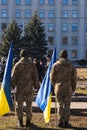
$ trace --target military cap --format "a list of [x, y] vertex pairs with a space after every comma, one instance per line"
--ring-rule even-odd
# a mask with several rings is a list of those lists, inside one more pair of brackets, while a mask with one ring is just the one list
[[61, 50], [60, 53], [60, 58], [67, 58], [68, 54], [67, 56], [67, 51], [65, 50]]
[[23, 48], [20, 52], [20, 57], [27, 57], [28, 55], [27, 51], [24, 49]]

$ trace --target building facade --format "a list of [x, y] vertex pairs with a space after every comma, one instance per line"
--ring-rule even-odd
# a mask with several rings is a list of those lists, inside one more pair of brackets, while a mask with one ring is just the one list
[[52, 50], [55, 46], [57, 50], [57, 58], [59, 58], [59, 54], [60, 50], [64, 49], [67, 50], [69, 56], [68, 58], [72, 60], [76, 60], [87, 59], [87, 0], [0, 0], [0, 42], [3, 31], [3, 29], [7, 27], [10, 22], [14, 19], [19, 25], [22, 29], [24, 29], [24, 25], [28, 23], [35, 10], [39, 13], [38, 14], [39, 17], [42, 21], [44, 23], [47, 37], [46, 38], [48, 42], [49, 46], [49, 51], [53, 51]]

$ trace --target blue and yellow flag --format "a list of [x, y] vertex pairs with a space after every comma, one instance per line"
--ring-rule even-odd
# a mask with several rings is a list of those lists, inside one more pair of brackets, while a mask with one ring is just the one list
[[12, 106], [11, 93], [11, 73], [13, 61], [13, 45], [11, 44], [8, 55], [8, 58], [7, 58], [5, 70], [2, 83], [1, 82], [0, 96], [0, 115], [3, 115], [9, 112], [10, 112], [11, 106]]
[[54, 49], [52, 56], [52, 58], [48, 68], [46, 74], [42, 83], [38, 92], [37, 96], [35, 100], [36, 103], [43, 112], [44, 114], [44, 119], [46, 123], [48, 123], [50, 119], [51, 106], [51, 102], [52, 90], [53, 90], [50, 80], [50, 71], [53, 64], [55, 63], [56, 59], [56, 49]]

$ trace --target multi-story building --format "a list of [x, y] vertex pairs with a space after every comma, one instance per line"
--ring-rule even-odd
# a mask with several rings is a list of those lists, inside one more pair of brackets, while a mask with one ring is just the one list
[[3, 29], [4, 28], [14, 19], [18, 22], [19, 26], [23, 29], [25, 24], [27, 24], [27, 21], [28, 23], [31, 16], [32, 16], [35, 10], [37, 10], [39, 18], [40, 18], [45, 25], [48, 44], [49, 44], [49, 50], [51, 51], [54, 47], [55, 46], [57, 50], [57, 58], [59, 57], [59, 53], [61, 49], [63, 49], [67, 50], [69, 57], [69, 59], [74, 60], [87, 59], [87, 0], [0, 0], [0, 41]]

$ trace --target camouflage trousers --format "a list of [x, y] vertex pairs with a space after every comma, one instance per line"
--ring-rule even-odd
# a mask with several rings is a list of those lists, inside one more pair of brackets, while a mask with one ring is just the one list
[[70, 110], [71, 96], [69, 95], [62, 95], [58, 94], [57, 96], [58, 106], [58, 118], [59, 122], [65, 121], [63, 122], [67, 121], [68, 122], [70, 118]]
[[30, 120], [31, 122], [32, 116], [32, 105], [33, 95], [31, 94], [32, 95], [27, 94], [29, 95], [19, 95], [17, 96], [18, 108], [17, 112], [18, 120], [22, 120], [23, 118], [23, 102], [26, 102], [26, 116], [27, 120]]

